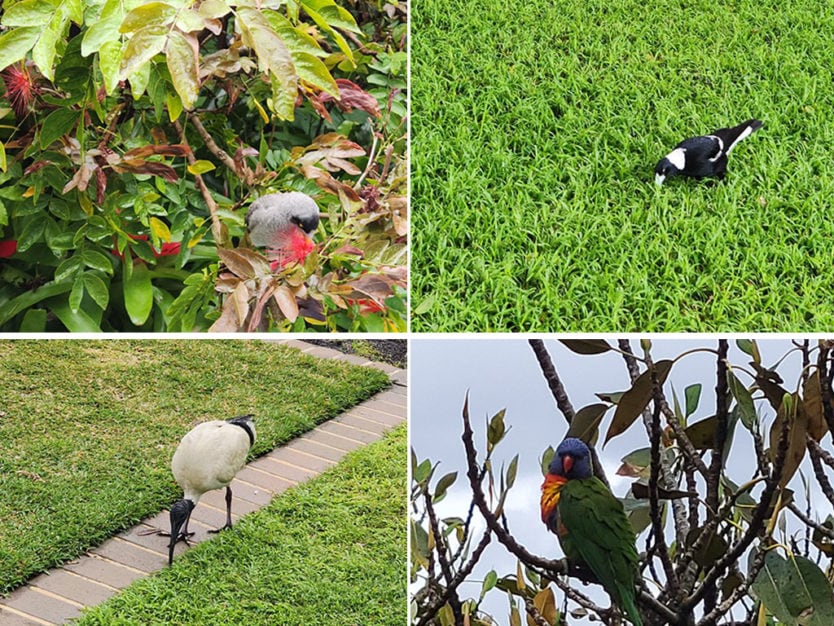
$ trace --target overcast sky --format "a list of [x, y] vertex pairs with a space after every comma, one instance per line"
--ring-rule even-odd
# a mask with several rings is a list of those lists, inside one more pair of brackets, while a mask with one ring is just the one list
[[[471, 498], [466, 484], [464, 453], [460, 438], [462, 428], [461, 411], [467, 389], [470, 395], [470, 415], [481, 460], [485, 451], [485, 419], [506, 407], [505, 422], [510, 431], [495, 453], [495, 468], [507, 463], [519, 452], [518, 477], [505, 506], [511, 533], [532, 552], [548, 558], [562, 558], [557, 539], [546, 530], [539, 517], [539, 499], [542, 476], [538, 461], [549, 444], [555, 448], [566, 432], [566, 422], [557, 408], [527, 340], [497, 336], [493, 337], [428, 339], [412, 338], [410, 361], [411, 386], [410, 442], [419, 460], [429, 458], [441, 464], [435, 473], [435, 480], [449, 471], [460, 471], [458, 480], [438, 509], [441, 516], [465, 516]], [[554, 340], [544, 341], [575, 409], [600, 401], [593, 393], [624, 391], [631, 385], [622, 357], [617, 353], [589, 356], [576, 355]], [[674, 366], [664, 387], [670, 402], [672, 386], [683, 404], [684, 387], [699, 381], [702, 385], [701, 401], [690, 422], [715, 414], [715, 354], [697, 353], [686, 357]], [[614, 475], [624, 454], [649, 444], [640, 419], [629, 430], [598, 451], [615, 495], [624, 496], [632, 480]], [[716, 339], [653, 339], [653, 360], [673, 357], [695, 347], [717, 347]], [[750, 438], [744, 433], [731, 452], [730, 474], [739, 483], [752, 478], [750, 462], [754, 459]], [[479, 581], [493, 567], [501, 575], [515, 572], [516, 560], [494, 541], [473, 577]], [[792, 347], [788, 339], [758, 339], [764, 365], [771, 366]], [[788, 390], [796, 389], [802, 359], [796, 351], [777, 368]], [[495, 591], [482, 606], [501, 624], [508, 624], [508, 601]], [[746, 367], [750, 359], [731, 341], [729, 362]], [[755, 404], [765, 422], [766, 434], [774, 412], [762, 402]], [[812, 499], [822, 517], [831, 511], [820, 493]], [[606, 607], [608, 598], [593, 591], [599, 587], [587, 587], [582, 590]], [[480, 582], [463, 590], [464, 597], [478, 597]], [[614, 411], [608, 410], [601, 426], [604, 435]], [[798, 475], [791, 485], [800, 497], [802, 487]], [[632, 351], [642, 355], [638, 340], [632, 340]], [[644, 550], [645, 535], [638, 538], [638, 550]], [[743, 383], [750, 385], [751, 377], [738, 374]], [[561, 594], [557, 594], [557, 607], [562, 603]]]

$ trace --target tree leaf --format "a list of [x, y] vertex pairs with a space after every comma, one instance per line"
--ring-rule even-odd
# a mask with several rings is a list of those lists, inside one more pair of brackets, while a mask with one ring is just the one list
[[185, 109], [192, 110], [198, 98], [200, 86], [198, 66], [199, 62], [198, 43], [195, 35], [190, 33], [186, 35], [175, 29], [171, 34], [166, 47], [167, 64], [175, 90], [179, 96]]
[[[618, 404], [604, 441], [604, 445], [611, 439], [626, 431], [647, 406], [651, 400], [653, 392], [652, 385], [652, 369], [647, 369], [636, 379], [631, 388], [624, 393]], [[672, 360], [662, 360], [655, 363], [653, 368], [659, 384], [663, 385], [673, 364]]]
[[699, 402], [702, 389], [702, 385], [699, 383], [690, 385], [685, 388], [685, 417], [688, 417], [694, 413], [697, 409]]
[[505, 409], [502, 409], [491, 418], [488, 425], [487, 439], [488, 447], [488, 451], [491, 451], [501, 440], [504, 436], [506, 431], [504, 421]]
[[81, 257], [85, 265], [93, 269], [99, 270], [108, 274], [113, 275], [114, 271], [110, 258], [98, 251], [89, 249], [86, 249], [81, 252]]
[[441, 477], [436, 486], [433, 498], [435, 503], [442, 499], [445, 495], [449, 487], [454, 483], [458, 476], [458, 472], [450, 472]]
[[205, 160], [198, 160], [191, 164], [187, 168], [188, 172], [194, 175], [200, 175], [216, 169], [216, 167], [211, 161]]
[[152, 25], [140, 29], [129, 39], [123, 53], [120, 68], [120, 79], [127, 78], [133, 80], [133, 75], [143, 71], [149, 71], [148, 63], [155, 56], [163, 51], [166, 45], [168, 30], [163, 26]]
[[715, 447], [715, 443], [717, 427], [717, 417], [714, 415], [698, 421], [691, 424], [685, 429], [685, 433], [695, 448], [699, 450], [707, 450]]
[[752, 433], [757, 426], [758, 419], [752, 397], [745, 385], [736, 377], [732, 370], [728, 370], [727, 374], [729, 390], [736, 400], [738, 409], [738, 415], [745, 427]]
[[806, 452], [806, 436], [808, 424], [808, 417], [797, 393], [785, 394], [782, 404], [777, 412], [776, 418], [771, 426], [769, 443], [771, 459], [775, 459], [781, 431], [786, 419], [789, 423], [787, 434], [788, 438], [788, 446], [782, 472], [782, 476], [779, 484], [782, 488], [790, 481], [798, 468]]
[[583, 355], [591, 355], [605, 353], [612, 349], [606, 340], [600, 339], [561, 339], [560, 342], [571, 351]]
[[275, 290], [273, 296], [282, 314], [286, 317], [288, 321], [292, 323], [298, 318], [299, 310], [298, 304], [295, 295], [292, 290], [287, 284], [283, 283]]
[[548, 446], [548, 447], [543, 453], [540, 462], [541, 469], [542, 475], [546, 475], [548, 472], [550, 464], [555, 454], [555, 450], [552, 446]]
[[[828, 626], [834, 622], [834, 597], [831, 586], [822, 570], [810, 560], [798, 555], [787, 558], [782, 557], [775, 548], [767, 552], [764, 566], [751, 586], [751, 590], [767, 609], [772, 614], [783, 623], [798, 626]], [[755, 554], [751, 552], [751, 560]]]
[[83, 275], [79, 275], [73, 282], [73, 286], [68, 299], [68, 303], [70, 308], [74, 314], [78, 313], [84, 293], [84, 286]]
[[827, 423], [824, 416], [819, 377], [819, 370], [814, 370], [805, 383], [803, 391], [803, 407], [808, 419], [808, 433], [815, 441], [819, 442], [828, 430]]
[[109, 292], [108, 287], [100, 277], [93, 273], [88, 273], [83, 274], [83, 278], [85, 290], [99, 308], [103, 311], [106, 309], [109, 302]]
[[743, 339], [737, 339], [736, 344], [738, 348], [753, 358], [755, 363], [760, 364], [761, 362], [761, 357], [755, 340]]
[[0, 35], [0, 70], [4, 69], [10, 65], [22, 59], [35, 43], [40, 35], [41, 27], [25, 27], [21, 28], [16, 28]]
[[577, 411], [569, 427], [566, 437], [573, 437], [578, 438], [590, 445], [593, 445], [598, 437], [598, 428], [607, 409], [608, 411], [609, 405], [598, 403], [589, 405]]
[[150, 272], [144, 263], [138, 262], [129, 276], [125, 276], [123, 283], [123, 293], [126, 310], [132, 323], [136, 326], [143, 326], [148, 318], [153, 306], [153, 293]]
[[508, 491], [513, 485], [516, 479], [517, 473], [517, 469], [519, 456], [520, 455], [516, 454], [511, 461], [506, 474], [506, 487]]
[[171, 5], [164, 2], [152, 1], [141, 4], [128, 12], [121, 24], [119, 29], [121, 33], [129, 33], [136, 32], [144, 28], [153, 27], [160, 29], [167, 29], [179, 10]]
[[46, 149], [55, 141], [72, 130], [76, 123], [80, 118], [80, 112], [67, 108], [58, 108], [46, 117], [41, 128], [39, 138], [39, 142], [42, 149]]
[[101, 332], [100, 325], [81, 308], [77, 312], [73, 312], [65, 299], [56, 297], [49, 300], [47, 303], [50, 309], [66, 328], [71, 332]]

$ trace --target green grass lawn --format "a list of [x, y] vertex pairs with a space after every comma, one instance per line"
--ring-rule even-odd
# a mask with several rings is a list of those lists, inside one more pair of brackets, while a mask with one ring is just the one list
[[[831, 202], [834, 195], [833, 123], [834, 14], [827, 3], [790, 0], [675, 1], [543, 0], [481, 2], [475, 7], [461, 0], [422, 0], [412, 11], [413, 331], [767, 331], [825, 331], [834, 326]], [[766, 125], [731, 153], [726, 181], [716, 184], [676, 179], [659, 188], [653, 182], [654, 165], [682, 139], [741, 122], [755, 116]]]
[[189, 550], [176, 560], [173, 566], [137, 583], [79, 619], [79, 626], [126, 624], [224, 624], [271, 625], [388, 626], [401, 623], [406, 610], [405, 530], [406, 510], [406, 429], [403, 425], [387, 435], [383, 440], [348, 455], [344, 461], [316, 479], [285, 492], [264, 509], [244, 518], [234, 529]]
[[0, 341], [0, 374], [4, 387], [0, 421], [0, 594], [35, 574], [72, 557], [146, 516], [158, 512], [181, 496], [168, 465], [179, 440], [196, 422], [254, 412], [258, 437], [252, 454], [260, 455], [388, 386], [388, 377], [377, 370], [303, 356], [296, 350], [260, 341], [195, 341], [152, 340], [134, 341], [40, 341]]

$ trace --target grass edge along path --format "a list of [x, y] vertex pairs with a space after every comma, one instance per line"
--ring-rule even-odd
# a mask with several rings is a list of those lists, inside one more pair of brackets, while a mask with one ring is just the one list
[[[378, 438], [388, 429], [405, 420], [405, 371], [386, 364], [374, 363], [362, 358], [292, 340], [281, 340], [283, 344], [294, 347], [311, 356], [341, 360], [381, 369], [395, 385], [347, 410], [338, 417], [318, 425], [311, 431], [250, 463], [239, 475], [233, 487], [235, 494], [233, 512], [235, 517], [255, 510], [268, 503], [271, 496], [311, 477], [333, 465], [348, 451]], [[99, 603], [134, 580], [146, 576], [166, 563], [165, 538], [137, 534], [141, 528], [166, 528], [168, 512], [163, 512], [108, 540], [79, 559], [34, 578], [0, 601], [0, 621], [4, 624], [40, 624], [59, 623], [77, 616], [82, 607]], [[222, 524], [224, 506], [221, 492], [212, 492], [202, 499], [193, 516], [198, 541], [204, 539], [206, 529]], [[178, 555], [184, 548], [178, 547]]]

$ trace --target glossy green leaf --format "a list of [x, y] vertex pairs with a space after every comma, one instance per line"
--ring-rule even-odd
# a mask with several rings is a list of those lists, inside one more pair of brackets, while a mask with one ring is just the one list
[[143, 262], [134, 265], [133, 270], [123, 283], [123, 290], [125, 306], [132, 323], [137, 326], [142, 326], [147, 321], [153, 306], [153, 293], [150, 272]]
[[46, 219], [35, 219], [29, 221], [18, 236], [17, 253], [25, 252], [33, 245], [42, 241], [46, 225]]
[[211, 161], [205, 160], [198, 160], [191, 164], [187, 168], [188, 172], [194, 175], [200, 175], [216, 169], [216, 167]]
[[162, 26], [148, 26], [137, 31], [129, 40], [123, 53], [120, 68], [120, 78], [129, 78], [147, 66], [152, 58], [162, 52], [166, 44], [168, 31]]
[[106, 273], [112, 275], [114, 272], [112, 263], [110, 258], [104, 254], [95, 250], [89, 249], [84, 249], [81, 254], [81, 258], [86, 266]]
[[328, 70], [326, 66], [321, 60], [310, 54], [306, 53], [297, 53], [293, 55], [295, 68], [299, 77], [306, 82], [324, 91], [337, 98], [339, 97], [339, 89], [337, 83]]
[[29, 309], [24, 315], [19, 328], [19, 332], [28, 332], [32, 333], [45, 331], [47, 322], [47, 310], [38, 308], [39, 309]]
[[593, 445], [596, 441], [598, 437], [598, 427], [610, 405], [596, 403], [582, 408], [576, 412], [565, 437], [573, 437], [578, 438], [588, 444]]
[[68, 301], [69, 306], [72, 312], [77, 314], [79, 309], [80, 308], [84, 293], [84, 287], [83, 274], [76, 277], [73, 283], [73, 287], [70, 293]]
[[24, 58], [26, 54], [33, 46], [40, 35], [41, 27], [24, 27], [22, 28], [16, 28], [0, 35], [0, 70], [4, 69], [10, 65]]
[[32, 26], [42, 28], [51, 19], [57, 8], [57, 3], [49, 0], [24, 0], [13, 4], [5, 10], [2, 16], [2, 24], [7, 27], [28, 27]]
[[124, 17], [124, 11], [120, 2], [116, 0], [108, 0], [99, 19], [90, 24], [82, 39], [81, 50], [82, 56], [86, 57], [100, 50], [105, 43], [117, 43], [121, 46], [121, 35], [119, 28]]
[[58, 108], [48, 115], [44, 121], [39, 136], [39, 141], [41, 148], [45, 149], [61, 137], [71, 132], [77, 122], [80, 118], [80, 112], [72, 109], [64, 108]]
[[514, 485], [517, 475], [517, 471], [519, 456], [520, 455], [516, 454], [511, 461], [506, 474], [506, 488], [509, 489]]
[[107, 308], [109, 301], [109, 291], [108, 287], [100, 277], [93, 273], [85, 273], [83, 276], [84, 286], [87, 293], [102, 311]]
[[61, 297], [55, 297], [46, 302], [50, 309], [67, 329], [71, 332], [86, 332], [88, 333], [101, 332], [101, 328], [97, 322], [81, 308], [74, 312], [70, 307], [65, 299]]
[[112, 94], [116, 91], [119, 81], [119, 72], [122, 56], [122, 45], [120, 40], [106, 42], [102, 45], [99, 51], [99, 66], [102, 73], [105, 89], [108, 94]]
[[37, 290], [26, 292], [0, 305], [0, 325], [4, 324], [21, 312], [51, 297], [69, 292], [72, 288], [72, 281], [63, 281], [61, 282], [51, 282], [41, 286]]
[[175, 90], [179, 96], [185, 109], [189, 110], [193, 109], [198, 97], [200, 88], [198, 62], [197, 39], [192, 35], [185, 35], [176, 30], [171, 33], [167, 46], [167, 64]]
[[152, 1], [140, 5], [128, 12], [119, 28], [120, 33], [130, 33], [137, 32], [146, 28], [165, 28], [169, 26], [178, 11], [176, 7], [164, 2]]
[[68, 23], [64, 15], [60, 11], [50, 18], [43, 29], [39, 38], [32, 50], [32, 59], [43, 75], [51, 81], [55, 79], [54, 72], [54, 63], [56, 52], [56, 48], [59, 38], [64, 33], [64, 28]]
[[458, 472], [452, 472], [444, 475], [437, 483], [433, 498], [434, 496], [435, 503], [444, 497], [448, 488], [454, 483], [457, 478]]

